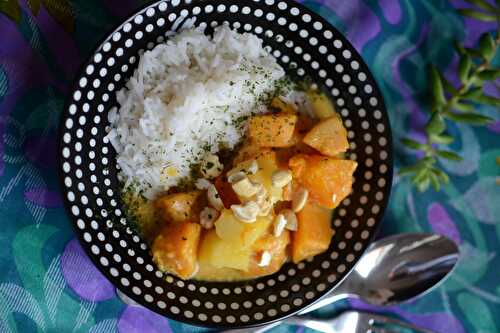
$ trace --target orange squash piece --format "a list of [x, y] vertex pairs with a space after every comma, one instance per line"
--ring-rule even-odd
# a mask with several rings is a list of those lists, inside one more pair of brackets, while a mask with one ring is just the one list
[[289, 166], [293, 175], [293, 179], [303, 186], [308, 189], [310, 198], [321, 205], [328, 208], [332, 209], [338, 206], [343, 199], [351, 193], [353, 180], [352, 176], [358, 164], [355, 161], [347, 160], [341, 160], [329, 157], [318, 155], [312, 155], [298, 154], [290, 159]]
[[190, 192], [183, 192], [165, 195], [156, 199], [154, 204], [157, 211], [162, 219], [172, 223], [179, 223], [187, 221], [196, 222], [199, 220], [199, 213], [206, 205], [206, 196], [202, 195], [202, 191], [192, 191]]
[[242, 147], [238, 149], [235, 157], [233, 161], [233, 165], [236, 165], [240, 163], [248, 160], [257, 159], [258, 157], [271, 151], [271, 149], [270, 148], [266, 148], [260, 147], [252, 142], [248, 141], [242, 145]]
[[347, 138], [347, 132], [343, 124], [341, 118], [337, 115], [322, 120], [311, 129], [304, 137], [303, 142], [317, 150], [323, 154], [332, 157], [334, 157], [340, 153], [344, 152], [350, 147]]
[[331, 217], [332, 211], [309, 201], [306, 204], [302, 210], [297, 213], [298, 225], [298, 229], [293, 233], [292, 248], [292, 258], [294, 263], [296, 263], [319, 254], [327, 250], [330, 244], [333, 235], [333, 231], [331, 228]]
[[297, 121], [297, 115], [289, 113], [275, 113], [277, 114], [258, 115], [249, 119], [249, 137], [253, 143], [261, 147], [285, 147], [289, 146], [294, 134], [295, 125]]
[[[280, 269], [287, 259], [287, 247], [290, 242], [290, 233], [288, 230], [284, 230], [282, 234], [278, 237], [270, 234], [267, 234], [257, 241], [253, 247], [254, 253], [250, 260], [249, 269], [244, 274], [250, 278], [254, 278], [272, 274], [276, 272]], [[259, 266], [259, 265], [263, 251], [268, 251], [271, 255], [271, 260], [268, 266]]]
[[201, 230], [201, 226], [196, 223], [185, 222], [178, 224], [170, 224], [164, 227], [154, 241], [152, 247], [152, 253], [154, 261], [162, 271], [167, 271], [172, 273], [183, 279], [189, 278], [197, 271], [197, 256]]

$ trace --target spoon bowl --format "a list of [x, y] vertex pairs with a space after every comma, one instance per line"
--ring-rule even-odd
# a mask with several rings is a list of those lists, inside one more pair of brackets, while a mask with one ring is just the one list
[[387, 306], [410, 301], [427, 293], [438, 286], [453, 269], [459, 257], [459, 249], [453, 241], [441, 235], [426, 233], [408, 233], [387, 237], [372, 243], [350, 273], [346, 277], [332, 292], [316, 303], [304, 310], [301, 314], [309, 312], [343, 298], [350, 297], [359, 298], [368, 303], [379, 306]]

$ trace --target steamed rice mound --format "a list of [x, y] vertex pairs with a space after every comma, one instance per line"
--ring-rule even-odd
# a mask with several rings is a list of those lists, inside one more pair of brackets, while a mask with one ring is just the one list
[[217, 153], [221, 143], [232, 149], [244, 136], [244, 119], [252, 114], [266, 112], [265, 97], [273, 91], [277, 83], [285, 74], [274, 58], [265, 51], [259, 38], [251, 34], [240, 34], [224, 26], [216, 29], [212, 37], [206, 35], [199, 29], [184, 30], [141, 56], [137, 69], [124, 88], [117, 93], [117, 100], [120, 106], [110, 111], [108, 118], [111, 124], [108, 138], [117, 152], [117, 162], [121, 170], [120, 176], [126, 188], [132, 188], [149, 198], [178, 184], [180, 180], [189, 176], [191, 167], [199, 163], [206, 153]]

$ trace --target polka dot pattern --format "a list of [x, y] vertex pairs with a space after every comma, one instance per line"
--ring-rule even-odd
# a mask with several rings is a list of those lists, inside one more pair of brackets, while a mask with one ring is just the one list
[[[65, 203], [84, 248], [105, 275], [130, 298], [148, 308], [166, 316], [198, 325], [242, 326], [260, 324], [295, 312], [308, 305], [331, 289], [353, 266], [368, 244], [381, 218], [389, 195], [392, 173], [391, 132], [381, 95], [367, 67], [350, 43], [323, 19], [291, 0], [234, 1], [230, 4], [222, 0], [209, 0], [193, 4], [188, 0], [158, 1], [139, 11], [114, 31], [95, 51], [76, 81], [61, 122], [61, 166]], [[136, 68], [140, 54], [167, 40], [171, 30], [185, 18], [195, 18], [194, 25], [205, 27], [208, 34], [223, 21], [241, 32], [250, 31], [263, 39], [265, 47], [291, 75], [310, 78], [332, 96], [347, 129], [351, 147], [347, 157], [358, 162], [353, 193], [336, 211], [332, 222], [335, 231], [330, 249], [323, 254], [297, 265], [288, 262], [277, 274], [247, 282], [209, 283], [198, 281], [184, 281], [158, 271], [151, 259], [148, 247], [129, 226], [119, 196], [119, 182], [114, 150], [105, 136], [108, 130], [107, 112], [117, 106], [116, 95]]]

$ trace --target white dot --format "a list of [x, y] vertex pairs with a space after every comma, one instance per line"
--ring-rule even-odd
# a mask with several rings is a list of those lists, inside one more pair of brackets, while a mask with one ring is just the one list
[[134, 22], [137, 24], [141, 24], [143, 21], [143, 17], [142, 15], [138, 15], [134, 18]]

